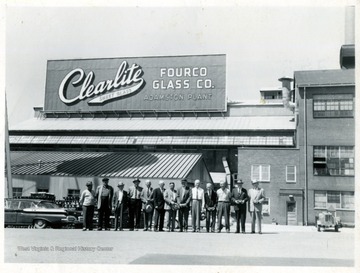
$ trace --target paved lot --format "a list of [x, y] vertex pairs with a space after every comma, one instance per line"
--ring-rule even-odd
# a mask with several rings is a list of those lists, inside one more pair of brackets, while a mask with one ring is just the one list
[[179, 265], [229, 265], [292, 266], [305, 266], [354, 267], [354, 229], [343, 228], [338, 232], [317, 232], [315, 227], [263, 225], [263, 235], [255, 234], [234, 234], [233, 230], [229, 233], [191, 233], [165, 232], [121, 231], [88, 231], [84, 232], [80, 229], [47, 229], [43, 230], [14, 228], [6, 228], [4, 232], [5, 238], [4, 254], [6, 263], [64, 263], [95, 264]]

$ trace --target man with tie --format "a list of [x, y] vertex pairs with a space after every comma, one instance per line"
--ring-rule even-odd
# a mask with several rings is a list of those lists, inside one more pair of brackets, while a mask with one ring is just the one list
[[212, 183], [207, 183], [206, 187], [205, 196], [204, 194], [205, 205], [204, 207], [206, 211], [206, 231], [209, 232], [211, 226], [211, 232], [215, 232], [216, 212], [217, 199], [217, 195], [215, 191], [214, 192]]
[[241, 229], [242, 233], [245, 233], [245, 229], [246, 215], [247, 212], [246, 207], [246, 203], [247, 203], [249, 199], [248, 197], [247, 190], [242, 187], [243, 186], [243, 182], [240, 178], [240, 180], [235, 180], [235, 183], [237, 183], [237, 187], [234, 188], [232, 192], [232, 200], [231, 200], [234, 206], [235, 215], [236, 219], [236, 229], [235, 233], [240, 233], [240, 222], [241, 224]]
[[192, 222], [193, 232], [200, 232], [201, 211], [203, 207], [204, 201], [204, 190], [198, 186], [200, 186], [200, 180], [195, 180], [194, 185], [194, 189], [193, 187], [191, 191], [192, 209], [191, 215], [192, 217]]
[[98, 230], [102, 230], [103, 225], [104, 223], [104, 226], [105, 230], [109, 230], [110, 222], [110, 216], [112, 205], [112, 200], [114, 191], [112, 187], [108, 185], [109, 179], [107, 178], [103, 178], [102, 181], [103, 185], [98, 186], [96, 190], [96, 194], [98, 213]]
[[143, 189], [139, 186], [140, 182], [141, 181], [137, 178], [136, 177], [133, 181], [133, 186], [129, 187], [129, 195], [130, 199], [129, 208], [129, 230], [132, 231], [134, 230], [134, 216], [135, 218], [135, 228], [137, 231], [140, 227], [141, 209], [142, 205], [141, 198], [140, 196]]
[[255, 233], [255, 223], [257, 219], [258, 225], [259, 234], [262, 234], [261, 228], [262, 210], [262, 204], [265, 199], [265, 194], [263, 189], [259, 187], [259, 183], [256, 179], [252, 181], [253, 188], [249, 190], [249, 211], [252, 217], [251, 233]]
[[230, 209], [231, 193], [229, 189], [227, 187], [227, 183], [224, 181], [220, 181], [220, 189], [217, 190], [217, 197], [218, 203], [217, 207], [218, 211], [218, 231], [220, 234], [222, 227], [222, 216], [224, 216], [225, 220], [225, 224], [226, 232], [229, 233], [230, 231], [230, 218], [229, 220], [230, 214]]
[[177, 191], [177, 199], [179, 206], [179, 222], [180, 228], [179, 232], [187, 231], [188, 229], [188, 220], [190, 207], [191, 193], [190, 189], [187, 185], [187, 178], [186, 180], [185, 178], [181, 180], [181, 186]]
[[164, 205], [165, 213], [165, 219], [167, 230], [173, 232], [175, 228], [175, 223], [176, 213], [178, 208], [177, 197], [177, 193], [175, 189], [175, 183], [170, 181], [169, 185], [169, 189], [167, 189], [164, 193], [165, 207]]
[[153, 190], [153, 192], [151, 198], [153, 200], [154, 204], [154, 231], [163, 231], [164, 219], [164, 213], [165, 215], [164, 206], [165, 201], [164, 198], [164, 193], [165, 189], [164, 186], [165, 184], [163, 180], [159, 181], [159, 187]]
[[125, 210], [128, 205], [128, 198], [127, 193], [124, 189], [124, 183], [120, 181], [118, 184], [118, 191], [116, 191], [114, 195], [113, 202], [115, 221], [115, 229], [113, 230], [117, 231], [119, 229], [121, 232], [123, 229], [123, 215]]
[[146, 187], [142, 190], [141, 195], [142, 206], [143, 210], [144, 218], [144, 231], [146, 231], [151, 230], [152, 226], [153, 212], [153, 200], [150, 198], [154, 189], [151, 186], [151, 181], [146, 179], [145, 183]]

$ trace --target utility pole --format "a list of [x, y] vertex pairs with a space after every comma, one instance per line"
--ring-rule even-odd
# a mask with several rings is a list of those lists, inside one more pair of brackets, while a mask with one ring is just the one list
[[11, 168], [10, 149], [9, 139], [8, 124], [8, 115], [7, 106], [6, 93], [5, 96], [5, 145], [6, 165], [6, 169], [7, 185], [7, 189], [6, 194], [7, 192], [7, 197], [13, 197], [13, 190], [12, 177]]

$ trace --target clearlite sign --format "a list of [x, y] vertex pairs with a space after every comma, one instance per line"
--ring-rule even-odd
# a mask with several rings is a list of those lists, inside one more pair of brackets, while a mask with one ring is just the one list
[[103, 59], [70, 60], [48, 61], [47, 72], [45, 106], [45, 110], [50, 111], [110, 111], [133, 110], [152, 110], [183, 111], [189, 110], [226, 111], [225, 74], [225, 55], [198, 55], [196, 56], [159, 57]]

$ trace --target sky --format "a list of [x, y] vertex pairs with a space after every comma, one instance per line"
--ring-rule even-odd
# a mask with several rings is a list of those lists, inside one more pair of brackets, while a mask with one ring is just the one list
[[267, 87], [278, 87], [282, 84], [277, 79], [284, 76], [292, 77], [295, 70], [339, 69], [339, 56], [340, 48], [344, 43], [345, 8], [347, 1], [338, 1], [338, 5], [327, 5], [316, 3], [296, 6], [281, 4], [267, 6], [261, 5], [250, 5], [243, 1], [232, 1], [225, 6], [219, 1], [214, 5], [192, 5], [166, 6], [158, 4], [143, 6], [71, 6], [63, 7], [8, 5], [6, 9], [5, 48], [5, 83], [9, 123], [10, 127], [34, 116], [33, 107], [44, 105], [47, 60], [66, 59], [128, 57], [220, 54], [226, 54], [226, 84], [228, 100], [234, 101], [253, 100], [259, 99], [259, 89]]

